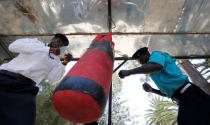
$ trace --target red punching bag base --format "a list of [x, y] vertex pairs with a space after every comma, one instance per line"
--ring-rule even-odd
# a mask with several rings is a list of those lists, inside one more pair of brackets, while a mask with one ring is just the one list
[[[89, 123], [95, 121], [97, 121], [97, 117], [98, 118], [102, 116], [100, 107], [97, 102], [92, 97], [87, 94], [71, 90], [61, 90], [56, 92], [55, 92], [53, 97], [53, 101], [55, 108], [60, 115], [66, 120], [70, 121], [74, 123]], [[95, 118], [96, 118], [96, 119], [92, 119]], [[60, 110], [57, 110], [58, 109]]]

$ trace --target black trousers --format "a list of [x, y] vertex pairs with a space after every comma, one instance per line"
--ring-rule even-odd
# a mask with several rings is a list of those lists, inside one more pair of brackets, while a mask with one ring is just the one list
[[39, 89], [40, 88], [36, 87], [35, 82], [30, 79], [18, 74], [4, 70], [0, 70], [0, 125], [35, 125], [36, 115], [36, 94], [38, 93]]
[[95, 122], [83, 124], [86, 125], [97, 125], [99, 124], [95, 121]]
[[180, 101], [179, 104], [178, 116], [177, 121], [178, 121], [178, 125], [210, 125], [210, 96], [208, 95], [202, 90], [198, 87], [192, 84], [183, 94], [181, 94], [178, 92], [175, 93], [174, 96], [176, 98]]

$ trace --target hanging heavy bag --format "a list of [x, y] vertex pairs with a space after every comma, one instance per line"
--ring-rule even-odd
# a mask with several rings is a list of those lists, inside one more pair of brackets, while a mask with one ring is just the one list
[[113, 50], [114, 44], [112, 41], [111, 33], [108, 33], [105, 37], [100, 34], [93, 40], [89, 48], [73, 67], [67, 74], [61, 82], [56, 88], [53, 97], [53, 103], [56, 110], [64, 119], [74, 123], [89, 123], [95, 121], [100, 118], [104, 110], [109, 93], [112, 77], [114, 58]]

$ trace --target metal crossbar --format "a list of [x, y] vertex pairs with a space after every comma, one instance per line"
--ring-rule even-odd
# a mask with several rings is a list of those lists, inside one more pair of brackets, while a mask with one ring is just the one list
[[[210, 32], [112, 32], [112, 35], [210, 35]], [[26, 37], [41, 36], [53, 36], [56, 34], [50, 33], [47, 33], [43, 34], [0, 34], [0, 37]], [[86, 33], [79, 32], [77, 33], [67, 33], [63, 35], [69, 36], [82, 35], [86, 36], [87, 35], [95, 35], [100, 34], [98, 33]], [[106, 34], [109, 32], [100, 32], [101, 35], [102, 34]], [[108, 24], [111, 25], [111, 23]], [[109, 30], [110, 32], [112, 31], [110, 30]], [[110, 18], [109, 20], [111, 20]]]
[[[181, 59], [201, 59], [210, 58], [210, 55], [195, 55], [193, 56], [171, 56], [172, 58]], [[115, 57], [115, 61], [120, 60], [135, 60], [133, 58], [129, 57], [130, 58], [124, 57]], [[77, 61], [81, 58], [73, 58], [72, 61]]]

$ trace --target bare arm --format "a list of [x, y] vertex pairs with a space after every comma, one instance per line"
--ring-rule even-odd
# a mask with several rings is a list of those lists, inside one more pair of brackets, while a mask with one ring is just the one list
[[128, 70], [121, 70], [119, 73], [119, 77], [122, 78], [123, 78], [130, 75], [139, 74], [147, 74], [155, 72], [162, 70], [163, 67], [161, 65], [154, 63], [150, 63], [143, 65], [140, 67], [134, 69]]
[[166, 97], [166, 95], [164, 94], [159, 90], [152, 88], [148, 83], [144, 83], [143, 85], [143, 89], [147, 92], [150, 92], [161, 96]]
[[161, 92], [161, 91], [153, 88], [151, 92], [155, 94], [157, 94], [161, 96], [166, 97], [166, 95], [162, 93]]
[[162, 69], [162, 66], [158, 64], [153, 63], [150, 63], [143, 65], [140, 67], [134, 69], [128, 70], [128, 71], [130, 75], [135, 74], [147, 74], [159, 71]]

